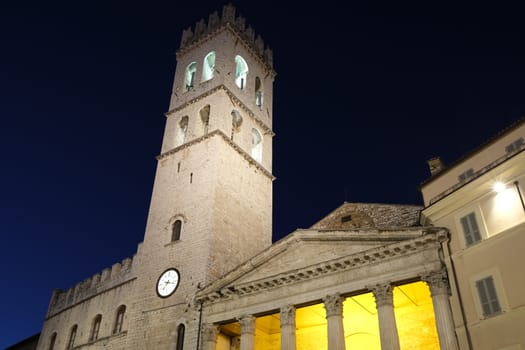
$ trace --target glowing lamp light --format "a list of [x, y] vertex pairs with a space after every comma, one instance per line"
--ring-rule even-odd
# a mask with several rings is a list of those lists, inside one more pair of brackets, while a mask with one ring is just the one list
[[506, 188], [505, 184], [499, 181], [493, 185], [493, 190], [498, 193], [499, 193], [503, 192]]

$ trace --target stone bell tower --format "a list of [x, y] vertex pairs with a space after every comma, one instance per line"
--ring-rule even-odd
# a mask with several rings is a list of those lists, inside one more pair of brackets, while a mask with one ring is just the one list
[[[234, 6], [226, 5], [220, 16], [217, 12], [210, 15], [208, 21], [200, 20], [194, 27], [183, 31], [180, 47], [177, 52], [177, 64], [162, 146], [158, 162], [144, 240], [137, 253], [134, 263], [137, 275], [135, 283], [135, 302], [130, 311], [126, 349], [174, 349], [182, 330], [185, 348], [196, 348], [199, 325], [199, 309], [192, 298], [198, 290], [270, 245], [272, 237], [272, 118], [272, 86], [275, 75], [272, 65], [272, 52], [245, 22], [244, 17], [236, 16]], [[156, 287], [163, 272], [173, 268], [178, 274], [178, 284], [176, 289], [161, 296]]]

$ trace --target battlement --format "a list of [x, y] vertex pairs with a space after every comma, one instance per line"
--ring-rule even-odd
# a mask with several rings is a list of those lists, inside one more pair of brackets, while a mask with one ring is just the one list
[[207, 24], [203, 18], [195, 24], [194, 32], [191, 27], [183, 31], [179, 51], [184, 51], [195, 43], [200, 41], [205, 38], [210, 34], [224, 27], [227, 27], [234, 30], [262, 60], [266, 64], [273, 69], [273, 51], [268, 47], [265, 48], [264, 42], [260, 35], [256, 36], [252, 26], [246, 26], [245, 18], [240, 15], [236, 17], [236, 10], [233, 5], [229, 4], [223, 7], [222, 15], [220, 17], [217, 11], [209, 15]]
[[55, 289], [52, 295], [47, 314], [48, 318], [57, 314], [63, 310], [103, 292], [115, 287], [124, 283], [132, 278], [132, 258], [125, 258], [122, 262], [113, 264], [111, 268], [107, 268], [100, 272], [78, 283], [74, 286], [65, 291], [60, 289]]

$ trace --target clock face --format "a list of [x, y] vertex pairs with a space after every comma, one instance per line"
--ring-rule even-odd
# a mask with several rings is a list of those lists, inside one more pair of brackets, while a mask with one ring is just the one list
[[159, 296], [163, 298], [167, 297], [174, 293], [178, 286], [180, 277], [178, 272], [175, 268], [170, 268], [165, 271], [159, 276], [156, 289]]

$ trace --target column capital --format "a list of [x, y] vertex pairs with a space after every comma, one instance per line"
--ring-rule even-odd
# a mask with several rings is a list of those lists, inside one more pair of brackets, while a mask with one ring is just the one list
[[342, 299], [339, 293], [335, 293], [337, 294], [328, 295], [324, 298], [323, 299], [324, 305], [326, 312], [326, 317], [328, 317], [338, 315], [342, 315]]
[[216, 342], [217, 336], [219, 332], [219, 328], [218, 325], [212, 324], [204, 324], [202, 330], [202, 338], [204, 342]]
[[388, 305], [393, 306], [393, 298], [392, 287], [390, 283], [384, 283], [382, 284], [378, 284], [371, 286], [367, 287], [373, 292], [374, 298], [375, 296], [376, 305], [377, 307], [385, 305]]
[[421, 279], [429, 285], [432, 296], [444, 294], [449, 295], [450, 291], [449, 283], [446, 271], [443, 269], [438, 271], [433, 271], [420, 275]]
[[281, 326], [288, 325], [294, 325], [295, 323], [296, 308], [292, 305], [286, 305], [280, 309], [280, 322]]
[[240, 322], [241, 334], [254, 334], [255, 332], [255, 321], [256, 317], [252, 315], [245, 315], [241, 317], [237, 320]]

